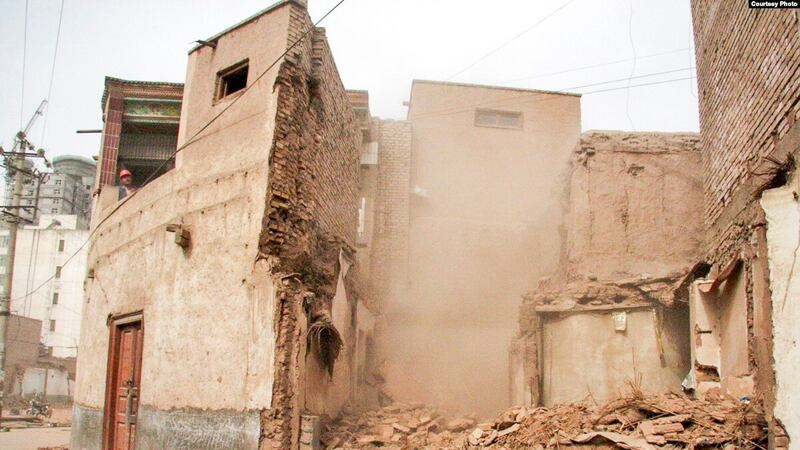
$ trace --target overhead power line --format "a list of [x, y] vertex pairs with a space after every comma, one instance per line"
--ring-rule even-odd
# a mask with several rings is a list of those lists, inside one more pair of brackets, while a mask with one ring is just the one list
[[612, 88], [590, 91], [584, 92], [580, 94], [587, 95], [607, 92], [616, 91], [624, 89], [636, 88], [641, 87], [657, 85], [689, 80], [697, 78], [694, 76], [689, 76], [687, 77], [679, 78], [638, 84], [624, 87]]
[[[410, 116], [414, 118], [454, 114], [471, 110], [477, 107], [495, 107], [506, 106], [520, 103], [520, 99], [524, 98], [527, 99], [550, 96], [555, 93], [564, 92], [569, 92], [574, 90], [603, 85], [617, 83], [634, 79], [646, 78], [691, 70], [695, 70], [695, 66], [644, 74], [636, 76], [615, 79], [568, 87], [559, 89], [555, 89], [550, 92], [541, 92], [533, 91], [520, 93], [502, 98], [494, 100], [449, 108], [445, 108], [437, 111], [426, 112]], [[582, 96], [594, 92], [583, 92]], [[687, 79], [694, 78], [693, 76]]]
[[24, 21], [23, 42], [22, 67], [21, 74], [21, 89], [20, 112], [20, 124], [19, 128], [22, 129], [23, 125], [24, 117], [24, 105], [25, 83], [26, 60], [27, 46], [28, 11], [29, 1], [30, 0], [26, 0], [25, 5]]
[[489, 57], [493, 55], [521, 37], [534, 29], [576, 0], [568, 0], [568, 1], [542, 18], [531, 26], [512, 37], [497, 47], [480, 57], [472, 63], [447, 78], [447, 80], [451, 80], [461, 74], [474, 67]]
[[[202, 133], [234, 105], [275, 66], [290, 52], [300, 43], [324, 20], [340, 6], [346, 0], [339, 0], [326, 14], [310, 27], [277, 58], [249, 85], [242, 89], [242, 94], [236, 97], [223, 109], [213, 117], [187, 140], [188, 141], [179, 147], [153, 171], [145, 180], [143, 185], [149, 183], [166, 165], [170, 161], [180, 152], [192, 144], [197, 141], [197, 137]], [[96, 225], [87, 238], [75, 252], [68, 258], [64, 262], [61, 266], [63, 268], [78, 255], [104, 223], [111, 217], [126, 203], [140, 192], [140, 190], [136, 190], [121, 201]], [[55, 278], [55, 273], [38, 285], [32, 290], [22, 295], [10, 300], [13, 302], [27, 297], [33, 294], [46, 285]]]
[[[633, 0], [629, 0], [629, 35], [630, 43], [633, 54], [633, 63], [628, 82], [628, 87], [630, 89], [630, 84], [636, 72], [637, 60], [636, 48], [634, 43], [633, 32]], [[626, 96], [626, 115], [632, 128], [635, 132], [636, 128], [630, 113], [630, 92], [628, 88]]]
[[[551, 92], [531, 92], [530, 95], [517, 97], [516, 100], [508, 99], [506, 103], [498, 105], [493, 105], [493, 107], [502, 107], [533, 103], [562, 100], [564, 98], [557, 91]], [[651, 82], [632, 85], [587, 91], [578, 93], [584, 96], [643, 87], [666, 84], [695, 79], [696, 78], [693, 74], [692, 76]], [[457, 110], [442, 112], [423, 113], [409, 117], [414, 119], [453, 115], [474, 111], [475, 109], [485, 105], [479, 104], [466, 105]]]
[[[606, 62], [583, 66], [551, 72], [531, 75], [523, 77], [498, 81], [492, 84], [499, 84], [499, 85], [534, 79], [557, 75], [591, 69], [609, 66], [631, 61], [635, 58], [625, 58]], [[639, 60], [683, 52], [685, 52], [692, 49], [689, 47], [655, 53], [638, 57]]]
[[[48, 93], [46, 98], [49, 103], [53, 104], [51, 99], [54, 77], [59, 46], [60, 35], [63, 16], [64, 0], [61, 0], [60, 6], [55, 45], [48, 89]], [[49, 114], [49, 108], [45, 112], [43, 120], [43, 126], [40, 141], [42, 146], [45, 146], [46, 131]]]

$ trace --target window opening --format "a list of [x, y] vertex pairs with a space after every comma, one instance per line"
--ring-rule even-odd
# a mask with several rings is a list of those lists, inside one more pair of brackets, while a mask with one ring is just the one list
[[216, 99], [219, 100], [243, 89], [247, 86], [247, 82], [249, 69], [248, 59], [218, 73]]
[[478, 109], [480, 110], [476, 110], [475, 119], [475, 125], [479, 126], [516, 129], [522, 129], [522, 114], [518, 112], [507, 111], [487, 110]]

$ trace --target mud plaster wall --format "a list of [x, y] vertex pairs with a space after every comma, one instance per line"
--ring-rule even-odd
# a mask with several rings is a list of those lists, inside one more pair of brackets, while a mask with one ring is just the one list
[[748, 313], [746, 273], [742, 264], [717, 289], [711, 290], [712, 282], [704, 280], [696, 282], [690, 293], [690, 325], [692, 344], [692, 361], [696, 385], [695, 392], [702, 396], [711, 388], [720, 387], [727, 393], [737, 398], [754, 396], [754, 377], [751, 369], [748, 348]]
[[[693, 365], [708, 367], [720, 367], [720, 325], [715, 296], [702, 293], [701, 286], [710, 285], [709, 281], [700, 280], [693, 283], [689, 293], [691, 330], [690, 334], [691, 348], [691, 360]], [[710, 380], [698, 379], [698, 386], [701, 382]], [[719, 380], [713, 380], [717, 385]], [[695, 389], [699, 392], [701, 388]]]
[[[262, 414], [262, 448], [293, 448], [297, 442], [301, 409], [309, 407], [319, 412], [319, 405], [308, 404], [305, 398], [318, 392], [314, 386], [308, 393], [305, 378], [308, 359], [316, 357], [306, 350], [306, 332], [309, 320], [316, 314], [327, 311], [330, 315], [336, 291], [339, 255], [341, 250], [352, 256], [355, 241], [361, 136], [359, 127], [334, 63], [323, 29], [315, 29], [291, 51], [282, 65], [275, 85], [279, 103], [274, 142], [272, 146], [268, 208], [260, 241], [261, 255], [272, 262], [276, 277], [282, 278], [278, 292], [276, 380], [272, 391], [273, 409]], [[313, 25], [303, 7], [290, 3], [290, 21], [287, 45], [295, 42]], [[350, 367], [353, 334], [350, 330], [338, 330], [346, 341], [341, 355], [335, 366], [335, 371], [348, 371]], [[338, 380], [350, 381], [349, 371], [340, 376], [335, 372], [333, 385], [326, 387], [328, 395], [339, 396], [330, 392], [342, 389], [347, 396], [351, 387]], [[355, 292], [347, 291], [347, 301], [356, 302]]]
[[35, 365], [38, 359], [42, 324], [42, 320], [11, 314], [8, 318], [8, 326], [6, 330], [5, 365], [4, 369], [6, 378], [3, 394], [8, 395], [13, 391], [15, 386], [22, 377], [27, 368]]
[[[255, 413], [271, 406], [273, 375], [275, 294], [270, 269], [266, 261], [257, 262], [268, 181], [269, 154], [277, 102], [272, 89], [276, 71], [267, 74], [195, 142], [180, 152], [176, 169], [147, 184], [99, 227], [90, 243], [89, 268], [95, 275], [87, 281], [78, 366], [72, 448], [100, 448], [100, 433], [94, 425], [104, 406], [105, 381], [109, 331], [106, 322], [108, 315], [143, 311], [145, 327], [142, 364], [139, 435], [149, 448], [167, 448], [182, 440], [204, 448], [255, 448], [259, 437], [250, 426]], [[190, 54], [179, 145], [186, 143], [208, 118], [230, 104], [230, 97], [214, 104], [213, 89], [218, 71], [247, 57], [250, 62], [250, 82], [285, 50], [288, 9], [280, 5], [253, 22], [219, 38], [216, 49], [203, 47]], [[191, 231], [191, 247], [185, 250], [174, 243], [174, 234], [166, 231], [166, 224], [181, 223]], [[106, 189], [95, 206], [94, 226], [111, 212], [116, 192]], [[231, 426], [210, 427], [217, 418]]]
[[[653, 390], [677, 389], [689, 368], [688, 307], [674, 303], [671, 287], [702, 255], [702, 222], [700, 209], [702, 194], [698, 135], [691, 133], [640, 133], [592, 131], [584, 134], [572, 157], [565, 200], [564, 233], [566, 237], [558, 270], [526, 296], [520, 308], [519, 333], [512, 346], [512, 373], [523, 371], [522, 384], [514, 384], [511, 397], [530, 398], [531, 404], [581, 399], [588, 395], [611, 396], [633, 378], [631, 349], [635, 349], [644, 387]], [[609, 331], [612, 310], [619, 312], [629, 310], [632, 304], [652, 312], [648, 315], [639, 311], [629, 315], [629, 332], [623, 333]], [[576, 357], [569, 345], [577, 342], [593, 350]], [[665, 360], [660, 359], [654, 331], [659, 328]], [[592, 375], [587, 378], [564, 376], [574, 371]], [[648, 286], [643, 280], [664, 277], [661, 281]], [[564, 310], [563, 315], [544, 313], [548, 310]], [[607, 311], [576, 312], [582, 309], [603, 309]], [[652, 316], [653, 307], [659, 311], [659, 316]], [[631, 283], [625, 289], [616, 283]], [[642, 339], [649, 332], [654, 338]], [[673, 306], [664, 308], [660, 302]]]
[[305, 385], [306, 390], [305, 399], [305, 409], [310, 413], [318, 415], [326, 414], [333, 417], [337, 415], [343, 405], [350, 399], [353, 388], [352, 374], [355, 357], [355, 346], [357, 337], [354, 319], [354, 313], [355, 303], [348, 301], [345, 282], [344, 280], [349, 270], [350, 263], [343, 258], [339, 258], [339, 271], [336, 282], [336, 291], [332, 301], [331, 312], [333, 324], [340, 333], [345, 342], [331, 378], [327, 371], [313, 355], [306, 356]]
[[784, 187], [766, 191], [763, 195], [761, 203], [766, 213], [770, 280], [772, 291], [773, 345], [773, 358], [775, 366], [775, 417], [781, 421], [789, 435], [796, 442], [800, 433], [800, 411], [797, 407], [800, 402], [800, 392], [797, 381], [800, 376], [800, 351], [796, 343], [800, 340], [800, 301], [800, 266], [797, 251], [800, 241], [798, 234], [800, 227], [800, 209], [797, 197], [798, 187], [796, 178], [792, 183]]
[[[514, 333], [518, 296], [544, 271], [552, 270], [558, 255], [558, 182], [580, 133], [580, 98], [576, 96], [419, 81], [413, 83], [408, 119], [412, 128], [411, 185], [413, 191], [410, 204], [408, 294], [391, 299], [386, 309], [387, 343], [393, 350], [387, 374], [387, 387], [397, 398], [424, 401], [452, 409], [493, 414], [508, 404], [507, 346]], [[510, 97], [526, 100], [507, 108], [522, 113], [522, 129], [507, 129], [475, 126], [475, 104], [499, 104]]]
[[[684, 356], [688, 347], [688, 337], [662, 331], [660, 335], [656, 333], [657, 320], [653, 309], [627, 311], [627, 330], [616, 332], [611, 312], [571, 314], [560, 317], [556, 315], [545, 315], [543, 320], [542, 377], [543, 404], [548, 406], [564, 402], [580, 401], [588, 397], [600, 403], [614, 398], [622, 390], [626, 388], [626, 382], [640, 383], [643, 390], [653, 392], [679, 390], [681, 381], [688, 371], [688, 360]], [[665, 311], [671, 316], [666, 329], [688, 324], [687, 317], [675, 317], [676, 313]]]
[[726, 280], [720, 287], [716, 301], [715, 313], [719, 316], [718, 320], [720, 325], [720, 374], [723, 390], [739, 397], [746, 395], [752, 395], [752, 388], [748, 389], [746, 384], [742, 387], [742, 382], [747, 383], [747, 380], [741, 380], [742, 376], [746, 378], [750, 371], [748, 356], [748, 328], [747, 321], [748, 315], [746, 287], [743, 270], [737, 270], [735, 274]]
[[640, 275], [661, 276], [688, 268], [696, 262], [701, 255], [702, 229], [701, 211], [702, 191], [698, 134], [692, 133], [631, 133], [594, 131], [583, 134], [574, 156], [569, 184], [568, 212], [564, 220], [568, 238], [565, 242], [567, 273], [583, 277], [594, 276], [601, 280], [611, 280]]

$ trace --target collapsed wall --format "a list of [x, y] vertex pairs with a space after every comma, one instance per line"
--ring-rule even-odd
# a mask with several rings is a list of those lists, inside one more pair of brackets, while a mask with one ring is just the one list
[[[280, 303], [276, 319], [277, 331], [275, 379], [272, 409], [262, 414], [262, 448], [289, 448], [299, 440], [300, 413], [336, 415], [343, 404], [351, 397], [356, 333], [357, 283], [348, 269], [355, 259], [355, 243], [361, 134], [345, 90], [339, 78], [323, 29], [316, 28], [310, 37], [295, 48], [282, 65], [277, 79], [278, 109], [271, 159], [268, 209], [264, 216], [264, 226], [259, 243], [261, 254], [270, 263], [274, 276], [282, 281], [276, 287], [276, 295]], [[290, 16], [288, 39], [290, 44], [312, 25], [305, 11], [297, 9]]]
[[698, 143], [697, 134], [600, 132], [586, 132], [573, 153], [564, 201], [565, 206], [562, 253], [558, 271], [524, 296], [519, 315], [520, 331], [511, 348], [511, 399], [515, 404], [544, 405], [581, 400], [588, 396], [598, 402], [613, 398], [628, 381], [652, 391], [678, 389], [689, 368], [688, 319], [686, 277], [700, 253], [702, 227], [700, 214], [701, 194]]

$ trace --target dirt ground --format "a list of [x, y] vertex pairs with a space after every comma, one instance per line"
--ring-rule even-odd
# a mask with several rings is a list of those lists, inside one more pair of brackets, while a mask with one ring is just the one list
[[7, 450], [35, 450], [41, 447], [67, 446], [69, 442], [71, 428], [66, 427], [62, 428], [27, 428], [11, 429], [10, 431], [0, 433], [0, 449]]

